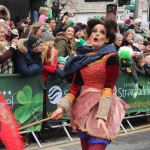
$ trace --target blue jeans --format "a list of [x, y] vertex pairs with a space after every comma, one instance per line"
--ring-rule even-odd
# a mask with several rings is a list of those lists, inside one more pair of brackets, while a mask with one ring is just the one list
[[36, 10], [32, 11], [31, 12], [31, 24], [36, 23], [34, 22], [38, 22], [39, 16], [39, 15], [38, 11], [34, 11]]

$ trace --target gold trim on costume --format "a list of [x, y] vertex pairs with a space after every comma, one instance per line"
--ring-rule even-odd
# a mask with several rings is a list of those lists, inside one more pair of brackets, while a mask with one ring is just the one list
[[99, 63], [107, 61], [106, 60], [106, 55], [104, 56], [100, 59], [95, 61], [88, 64], [87, 65], [87, 66], [91, 66]]
[[80, 125], [79, 125], [78, 121], [74, 120], [73, 123], [76, 127], [77, 125], [77, 128], [81, 130], [83, 132], [85, 132], [89, 135], [95, 137], [106, 139], [111, 141], [112, 142], [116, 141], [115, 140], [115, 138], [108, 138], [105, 136], [100, 135], [96, 134], [94, 134], [90, 132], [86, 129], [84, 128]]

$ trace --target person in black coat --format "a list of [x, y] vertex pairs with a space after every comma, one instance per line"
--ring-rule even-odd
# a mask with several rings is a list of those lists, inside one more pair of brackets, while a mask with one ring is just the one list
[[16, 72], [23, 76], [40, 75], [41, 75], [43, 71], [43, 67], [41, 55], [42, 45], [42, 39], [34, 35], [30, 35], [28, 40], [24, 39], [20, 39], [18, 42], [18, 50], [15, 56], [15, 64]]

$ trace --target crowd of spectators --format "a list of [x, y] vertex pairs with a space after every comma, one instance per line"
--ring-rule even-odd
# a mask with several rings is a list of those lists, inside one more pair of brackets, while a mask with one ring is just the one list
[[[48, 18], [49, 7], [45, 6], [39, 7], [39, 12], [35, 11], [31, 11], [31, 20], [29, 16], [25, 17], [19, 22], [15, 23], [10, 20], [10, 13], [8, 9], [4, 6], [0, 5], [0, 74], [19, 74], [24, 77], [35, 75], [42, 75], [44, 83], [46, 84], [46, 81], [49, 74], [55, 74], [64, 81], [63, 75], [63, 71], [66, 61], [72, 57], [78, 55], [77, 50], [78, 46], [90, 46], [90, 37], [89, 32], [86, 24], [79, 23], [75, 23], [68, 18], [67, 13], [64, 15], [60, 21], [56, 22], [55, 18]], [[150, 38], [145, 35], [144, 31], [141, 27], [142, 21], [138, 18], [133, 21], [133, 22], [129, 19], [125, 20], [125, 22], [121, 29], [116, 34], [116, 39], [114, 45], [116, 49], [117, 54], [121, 48], [127, 49], [130, 48], [130, 51], [133, 51], [130, 59], [134, 62], [129, 65], [124, 65], [122, 60], [120, 61], [121, 71], [132, 74], [134, 82], [138, 85], [138, 88], [142, 89], [143, 87], [138, 78], [138, 74], [139, 75], [150, 77]], [[37, 16], [39, 21], [35, 22], [35, 17], [37, 21]]]

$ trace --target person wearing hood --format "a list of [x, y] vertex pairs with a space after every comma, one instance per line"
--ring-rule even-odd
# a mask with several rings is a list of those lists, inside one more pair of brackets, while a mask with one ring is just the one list
[[15, 64], [16, 72], [20, 74], [21, 76], [25, 76], [37, 75], [41, 75], [43, 71], [43, 67], [41, 55], [42, 47], [42, 39], [34, 35], [30, 35], [28, 40], [26, 39], [20, 39], [17, 44], [18, 48], [18, 50], [15, 56]]
[[55, 46], [58, 51], [58, 55], [60, 56], [67, 57], [72, 57], [74, 55], [73, 50], [73, 48], [71, 46], [72, 42], [71, 44], [73, 37], [74, 39], [74, 28], [70, 26], [67, 26], [63, 31], [63, 33], [59, 33], [55, 38]]
[[7, 22], [10, 21], [10, 12], [9, 11], [5, 6], [1, 5], [0, 6], [0, 19], [2, 19]]
[[114, 93], [114, 88], [119, 72], [120, 68], [119, 59], [115, 48], [112, 44], [115, 39], [115, 33], [117, 30], [117, 26], [115, 20], [107, 20], [103, 21], [96, 19], [91, 19], [87, 22], [88, 26], [90, 32], [91, 30], [90, 38], [91, 42], [91, 46], [84, 46], [78, 47], [77, 52], [81, 51], [84, 53], [73, 57], [66, 62], [64, 70], [64, 77], [67, 82], [71, 83], [68, 93], [61, 99], [57, 105], [57, 109], [52, 113], [51, 119], [56, 120], [60, 119], [64, 113], [68, 113], [71, 121], [71, 125], [73, 128], [74, 132], [77, 132], [81, 142], [82, 150], [105, 150], [107, 145], [114, 139], [116, 138], [120, 129], [120, 125], [125, 114], [125, 110], [129, 109], [130, 107]]

